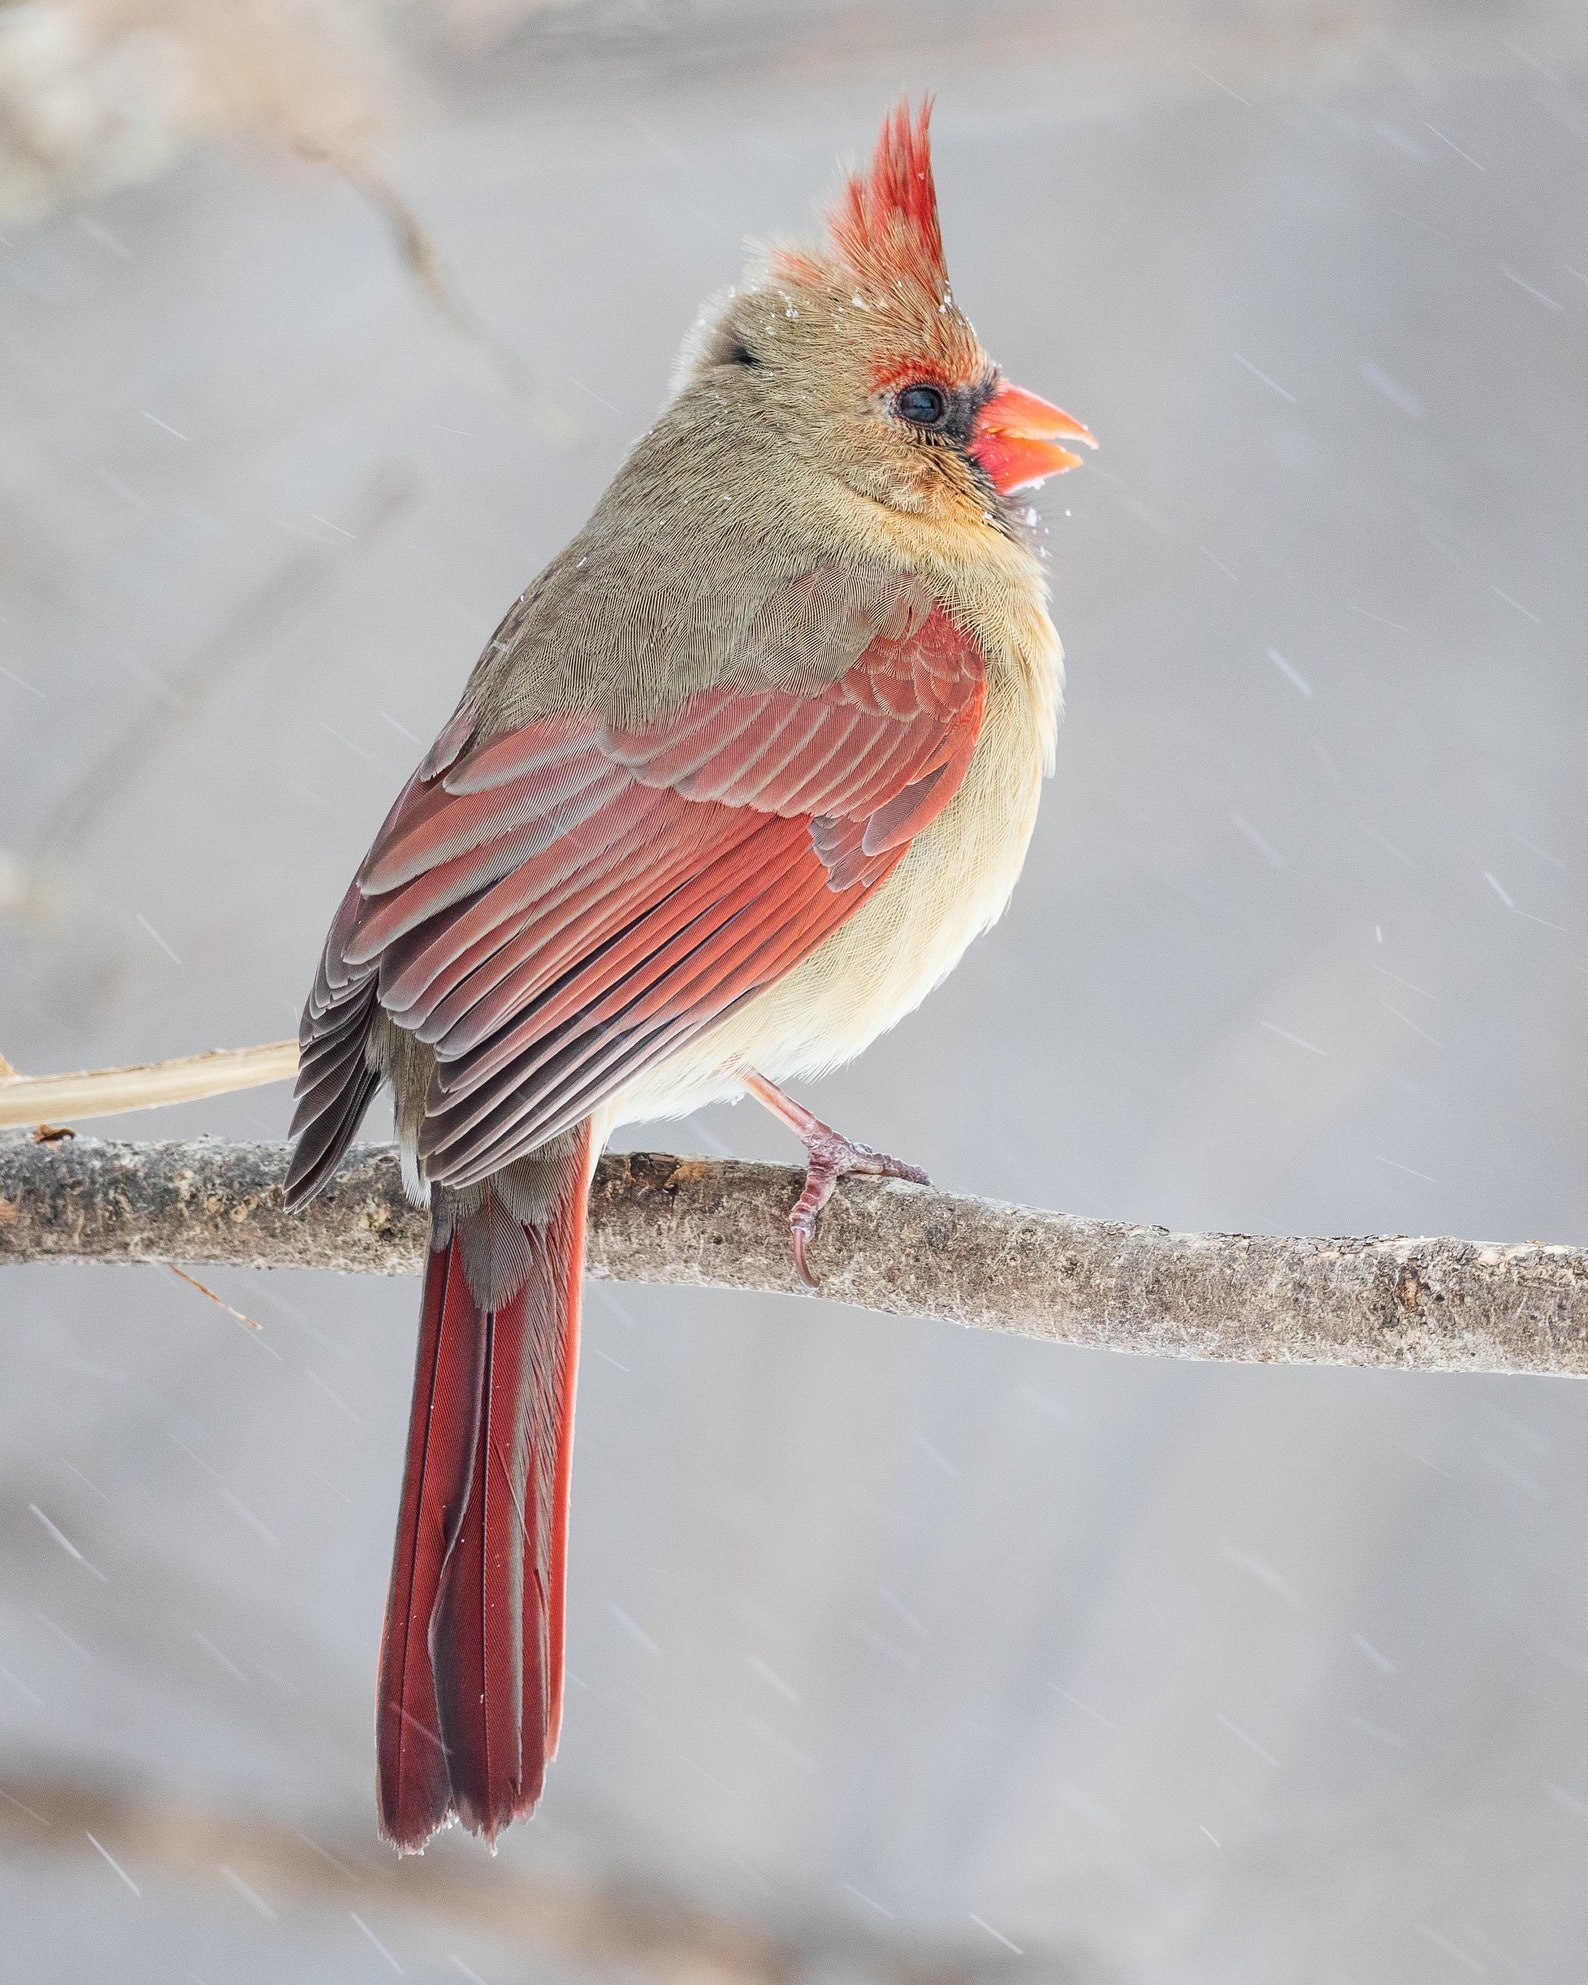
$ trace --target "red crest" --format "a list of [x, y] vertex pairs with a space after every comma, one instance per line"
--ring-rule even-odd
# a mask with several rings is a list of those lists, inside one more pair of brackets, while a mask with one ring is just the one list
[[861, 282], [883, 290], [901, 284], [922, 291], [935, 305], [946, 299], [948, 288], [930, 155], [929, 126], [932, 105], [929, 97], [913, 119], [906, 98], [887, 116], [867, 176], [849, 175], [828, 214], [829, 232], [835, 255]]

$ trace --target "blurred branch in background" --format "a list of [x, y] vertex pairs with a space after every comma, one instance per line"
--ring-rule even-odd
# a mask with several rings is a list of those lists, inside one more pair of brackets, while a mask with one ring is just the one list
[[582, 431], [574, 417], [541, 386], [508, 346], [496, 337], [480, 317], [445, 281], [435, 246], [414, 211], [386, 178], [359, 161], [331, 158], [326, 161], [355, 188], [387, 226], [407, 270], [442, 322], [474, 357], [487, 378], [534, 429], [561, 447], [572, 446]]
[[[1436, 1239], [1188, 1235], [1026, 1209], [891, 1181], [849, 1180], [823, 1215], [813, 1257], [825, 1297], [883, 1313], [937, 1317], [994, 1330], [1100, 1348], [1226, 1360], [1588, 1375], [1588, 1249]], [[200, 1143], [141, 1144], [0, 1142], [0, 1263], [44, 1260], [292, 1266], [370, 1273], [415, 1273], [427, 1242], [426, 1218], [406, 1201], [393, 1151], [356, 1148], [324, 1195], [298, 1214], [281, 1207], [285, 1146]], [[601, 1278], [798, 1294], [786, 1221], [802, 1175], [783, 1168], [647, 1154], [607, 1155], [592, 1186], [589, 1272]]]
[[197, 145], [216, 139], [262, 139], [328, 166], [358, 191], [391, 232], [405, 267], [428, 306], [533, 429], [566, 446], [579, 426], [448, 280], [434, 242], [384, 169], [382, 148], [413, 129], [428, 98], [488, 81], [519, 105], [554, 111], [580, 95], [621, 96], [636, 68], [684, 88], [722, 69], [815, 77], [834, 61], [908, 45], [919, 64], [1019, 46], [1026, 61], [1058, 62], [1068, 86], [1108, 96], [1118, 85], [1239, 95], [1316, 71], [1389, 69], [1440, 49], [1457, 61], [1493, 62], [1520, 35], [1533, 62], [1583, 42], [1586, 22], [1576, 0], [1505, 0], [1475, 13], [1434, 0], [1356, 0], [1348, 7], [1319, 7], [1314, 0], [1117, 0], [1106, 8], [1048, 0], [862, 0], [694, 0], [694, 4], [591, 5], [586, 0], [17, 0], [0, 6], [0, 220], [31, 221], [165, 172]]
[[262, 134], [335, 152], [369, 145], [394, 116], [395, 66], [379, 27], [379, 9], [354, 0], [81, 0], [27, 0], [0, 10], [0, 213], [10, 220], [38, 219], [79, 200], [156, 177], [195, 145], [216, 135]]
[[58, 920], [70, 897], [74, 864], [88, 835], [157, 765], [163, 755], [202, 719], [217, 696], [260, 649], [318, 603], [327, 586], [344, 574], [350, 562], [367, 554], [414, 498], [413, 481], [397, 468], [387, 466], [369, 479], [332, 540], [299, 546], [254, 592], [240, 602], [219, 630], [84, 768], [44, 817], [29, 858], [0, 869], [0, 908], [46, 926]]
[[[364, 1935], [399, 1942], [404, 1919], [421, 1926], [428, 1942], [449, 1932], [470, 1948], [493, 1940], [561, 1967], [677, 1981], [677, 1985], [793, 1985], [808, 1976], [865, 1978], [883, 1985], [946, 1985], [1003, 1977], [1019, 1963], [1021, 1977], [1058, 1985], [1073, 1973], [1038, 1953], [916, 1948], [902, 1937], [871, 1933], [858, 1923], [802, 1923], [779, 1932], [747, 1927], [649, 1884], [615, 1876], [583, 1880], [450, 1852], [444, 1842], [421, 1857], [372, 1852], [368, 1822], [320, 1823], [301, 1832], [270, 1820], [197, 1809], [148, 1792], [36, 1770], [26, 1778], [11, 1769], [0, 1784], [0, 1840], [10, 1863], [43, 1855], [104, 1859], [139, 1893], [150, 1879], [228, 1885], [269, 1918], [325, 1908], [357, 1919]], [[454, 1959], [464, 1977], [479, 1976]]]
[[[405, 269], [428, 306], [526, 421], [546, 438], [568, 446], [580, 428], [448, 282], [437, 248], [412, 209], [377, 166], [377, 141], [402, 121], [402, 106], [418, 92], [390, 32], [391, 0], [41, 0], [0, 7], [0, 218], [27, 220], [163, 172], [198, 142], [221, 136], [272, 139], [346, 179], [390, 230]], [[513, 0], [487, 16], [460, 0], [430, 10], [473, 32], [566, 0]]]

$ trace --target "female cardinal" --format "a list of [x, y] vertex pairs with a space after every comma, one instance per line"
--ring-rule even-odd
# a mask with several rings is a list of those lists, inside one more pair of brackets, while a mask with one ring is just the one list
[[518, 599], [475, 667], [456, 711], [394, 805], [335, 917], [304, 1017], [288, 1203], [305, 1202], [332, 1176], [382, 1078], [391, 1081], [405, 1178], [432, 1216], [412, 1413], [379, 1680], [377, 1732], [380, 1825], [406, 1851], [454, 1816], [489, 1839], [537, 1802], [561, 1721], [567, 1511], [579, 1302], [589, 1178], [612, 1126], [752, 1093], [793, 1127], [809, 1151], [808, 1181], [791, 1219], [800, 1271], [819, 1210], [846, 1172], [923, 1175], [832, 1132], [773, 1085], [842, 1064], [918, 1003], [1005, 907], [1025, 855], [1057, 723], [1062, 662], [1041, 572], [1008, 497], [1079, 460], [1061, 442], [1093, 439], [1071, 416], [1004, 381], [948, 292], [930, 163], [927, 116], [901, 105], [886, 121], [870, 171], [841, 187], [822, 247], [779, 250], [703, 319], [686, 345], [672, 398], [573, 541]]

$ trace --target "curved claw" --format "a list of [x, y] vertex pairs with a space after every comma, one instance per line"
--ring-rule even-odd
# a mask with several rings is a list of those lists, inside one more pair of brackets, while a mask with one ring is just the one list
[[[806, 1254], [808, 1231], [804, 1226], [793, 1226], [791, 1220], [793, 1251], [796, 1269], [803, 1283], [813, 1291], [819, 1287], [819, 1281], [807, 1265]], [[811, 1221], [811, 1232], [814, 1228], [814, 1221]]]
[[745, 1089], [794, 1131], [806, 1148], [808, 1161], [805, 1184], [790, 1217], [795, 1266], [805, 1286], [814, 1289], [819, 1285], [807, 1262], [807, 1248], [815, 1233], [818, 1215], [843, 1177], [855, 1174], [894, 1177], [920, 1184], [930, 1184], [925, 1171], [845, 1138], [755, 1070], [744, 1069], [741, 1076]]

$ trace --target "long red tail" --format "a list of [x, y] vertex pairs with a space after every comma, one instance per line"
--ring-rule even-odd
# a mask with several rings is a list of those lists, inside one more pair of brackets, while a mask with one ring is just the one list
[[511, 1171], [442, 1205], [426, 1270], [415, 1386], [377, 1698], [378, 1796], [382, 1830], [399, 1849], [416, 1852], [452, 1814], [488, 1839], [535, 1807], [556, 1745], [562, 1704], [566, 1535], [579, 1312], [589, 1174], [587, 1125]]

